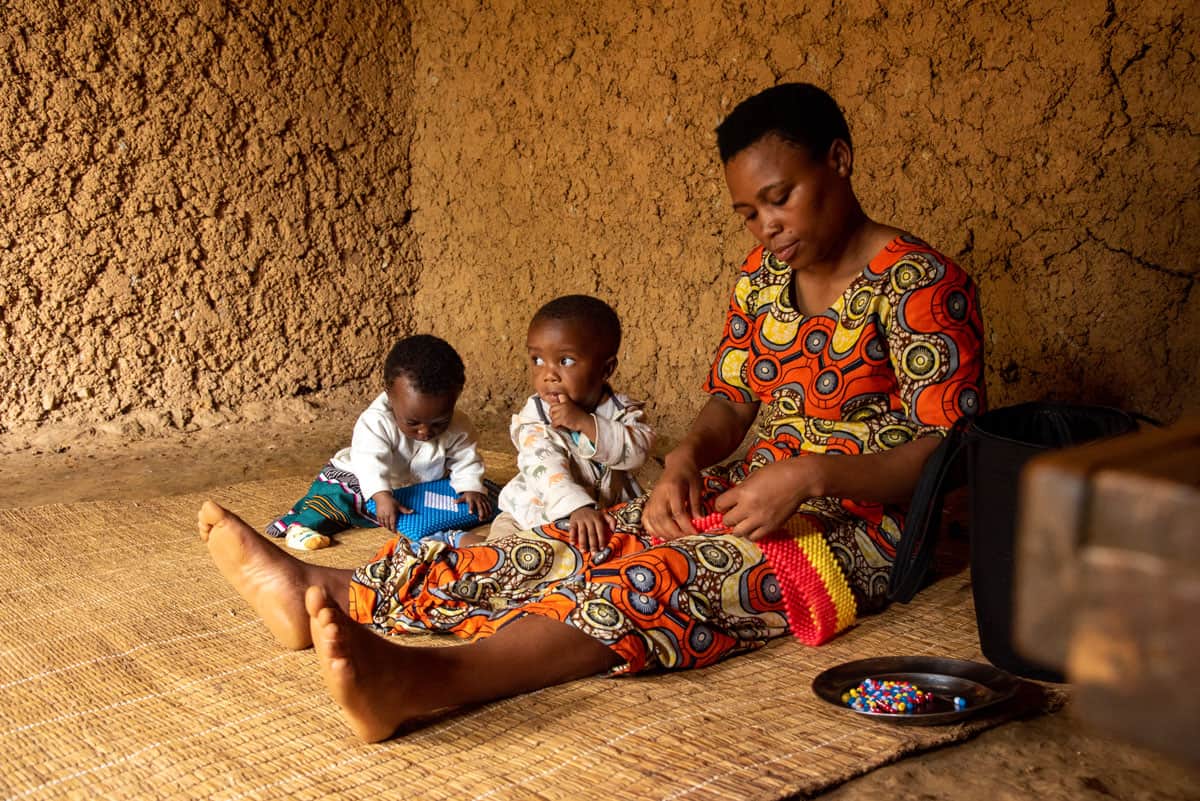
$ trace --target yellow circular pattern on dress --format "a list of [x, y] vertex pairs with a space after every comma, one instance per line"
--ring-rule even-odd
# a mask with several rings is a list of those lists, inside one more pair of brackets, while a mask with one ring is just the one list
[[936, 349], [923, 342], [915, 342], [906, 347], [902, 354], [899, 365], [906, 375], [916, 379], [923, 379], [935, 375], [940, 368], [940, 356]]
[[624, 615], [616, 606], [604, 599], [591, 599], [584, 602], [581, 609], [583, 616], [588, 623], [598, 629], [610, 631], [616, 631], [624, 622]]
[[720, 375], [723, 381], [730, 385], [741, 388], [747, 388], [743, 376], [744, 367], [749, 355], [748, 351], [742, 350], [732, 350], [726, 353], [720, 364]]
[[780, 260], [770, 251], [766, 251], [765, 258], [762, 262], [768, 273], [773, 276], [784, 276], [789, 279], [791, 275], [791, 268], [785, 263]]
[[715, 573], [722, 574], [729, 571], [733, 562], [730, 555], [721, 546], [715, 538], [700, 545], [695, 549], [698, 560], [705, 568]]
[[788, 345], [795, 340], [800, 322], [798, 315], [790, 320], [781, 320], [772, 314], [764, 320], [761, 332], [764, 339], [773, 344], [783, 347]]
[[889, 449], [906, 443], [912, 440], [912, 433], [907, 427], [895, 425], [896, 426], [886, 426], [878, 430], [875, 435], [877, 443], [882, 449]]
[[863, 287], [854, 293], [851, 297], [849, 301], [845, 306], [844, 315], [848, 320], [858, 320], [863, 318], [867, 313], [871, 306], [871, 301], [874, 293], [870, 287]]
[[895, 263], [890, 272], [891, 282], [894, 289], [897, 293], [902, 293], [918, 285], [926, 276], [926, 267], [921, 263], [915, 260], [905, 259]]
[[545, 556], [540, 548], [533, 544], [521, 544], [514, 548], [511, 554], [512, 563], [517, 572], [527, 576], [537, 575], [544, 569], [545, 561]]
[[770, 284], [759, 287], [757, 295], [753, 300], [756, 310], [758, 306], [769, 304], [774, 306], [778, 303], [779, 297], [784, 285], [776, 284]]

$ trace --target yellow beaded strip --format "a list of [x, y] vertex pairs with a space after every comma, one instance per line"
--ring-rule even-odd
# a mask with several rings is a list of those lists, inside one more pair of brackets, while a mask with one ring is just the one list
[[833, 552], [826, 543], [820, 526], [805, 516], [796, 516], [784, 524], [791, 537], [786, 540], [767, 540], [760, 544], [779, 578], [785, 594], [785, 602], [794, 635], [807, 644], [819, 646], [855, 622], [857, 615], [857, 604]]
[[822, 535], [815, 533], [810, 533], [796, 538], [796, 543], [804, 553], [809, 562], [820, 576], [825, 588], [837, 611], [837, 619], [835, 633], [844, 630], [854, 623], [857, 617], [857, 604], [849, 585], [844, 576], [835, 556]]

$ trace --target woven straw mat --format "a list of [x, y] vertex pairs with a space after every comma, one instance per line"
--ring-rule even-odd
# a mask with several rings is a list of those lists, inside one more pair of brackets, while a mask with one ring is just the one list
[[[980, 658], [966, 574], [939, 581], [913, 603], [866, 620], [825, 647], [808, 648], [789, 638], [705, 670], [610, 679], [589, 679], [458, 712], [381, 745], [363, 745], [352, 736], [321, 684], [313, 651], [285, 652], [216, 570], [195, 531], [195, 513], [204, 497], [212, 497], [258, 528], [286, 509], [308, 487], [306, 478], [245, 483], [208, 493], [140, 501], [96, 502], [0, 510], [4, 586], [0, 593], [0, 798], [141, 798], [300, 799], [386, 797], [430, 799], [775, 799], [820, 790], [908, 754], [969, 736], [995, 720], [945, 727], [899, 727], [876, 723], [828, 705], [813, 696], [809, 683], [819, 671], [847, 660], [880, 655], [919, 654]], [[351, 566], [365, 562], [385, 538], [377, 529], [342, 534], [337, 545], [308, 557], [323, 564]], [[412, 637], [415, 644], [448, 638]]]

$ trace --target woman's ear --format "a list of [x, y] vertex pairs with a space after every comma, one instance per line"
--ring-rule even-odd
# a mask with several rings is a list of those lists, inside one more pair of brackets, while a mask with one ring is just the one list
[[850, 178], [853, 168], [853, 153], [849, 144], [845, 140], [838, 138], [831, 143], [828, 155], [828, 162], [831, 168], [842, 178]]
[[618, 363], [617, 356], [612, 356], [605, 362], [604, 379], [607, 380], [614, 374]]

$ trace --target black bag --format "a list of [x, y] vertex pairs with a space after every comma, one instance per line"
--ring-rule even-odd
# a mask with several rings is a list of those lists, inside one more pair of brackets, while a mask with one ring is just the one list
[[966, 482], [969, 488], [970, 562], [976, 616], [983, 654], [993, 665], [1022, 676], [1049, 681], [1063, 681], [1061, 672], [1027, 661], [1013, 650], [1012, 642], [1013, 556], [1020, 470], [1028, 460], [1042, 452], [1134, 431], [1142, 417], [1109, 407], [1035, 402], [999, 408], [974, 417], [961, 418], [928, 460], [913, 495], [889, 587], [889, 599], [907, 603], [924, 584], [932, 562], [945, 494]]

